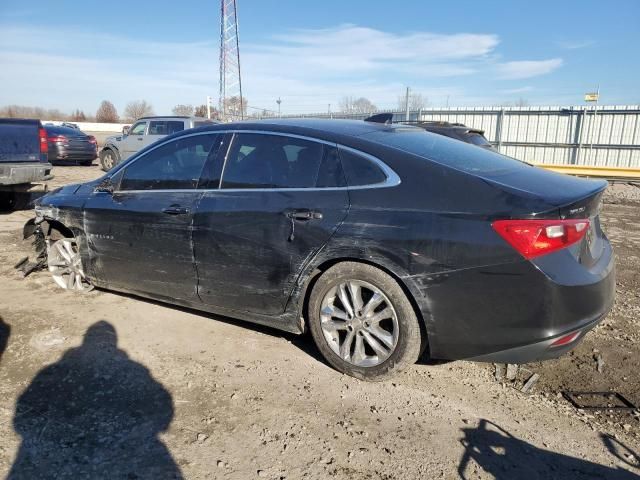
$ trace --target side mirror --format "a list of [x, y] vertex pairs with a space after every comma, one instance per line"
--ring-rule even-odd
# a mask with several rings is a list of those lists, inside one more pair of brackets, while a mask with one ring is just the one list
[[103, 192], [111, 194], [113, 194], [113, 193], [115, 189], [113, 182], [112, 183], [111, 178], [107, 177], [94, 188], [94, 192]]
[[130, 126], [126, 125], [122, 127], [122, 132], [123, 136], [127, 136], [128, 135], [130, 130]]

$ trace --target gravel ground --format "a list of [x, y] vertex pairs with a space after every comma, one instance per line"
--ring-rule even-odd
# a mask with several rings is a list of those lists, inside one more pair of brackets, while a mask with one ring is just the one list
[[[524, 366], [515, 381], [495, 381], [494, 366], [467, 362], [421, 362], [391, 381], [373, 384], [342, 376], [322, 362], [310, 338], [291, 335], [241, 322], [104, 291], [80, 295], [56, 289], [45, 271], [22, 279], [11, 266], [31, 250], [20, 237], [20, 228], [31, 212], [0, 215], [0, 384], [0, 474], [15, 478], [166, 478], [275, 479], [324, 478], [355, 479], [464, 478], [640, 478], [640, 413], [579, 412], [561, 397], [562, 390], [615, 390], [640, 405], [638, 327], [640, 307], [640, 213], [633, 203], [607, 199], [603, 212], [603, 223], [618, 255], [617, 301], [612, 314], [571, 354], [553, 361]], [[101, 172], [95, 167], [55, 167], [56, 184], [94, 179]], [[541, 376], [529, 396], [517, 390], [533, 372]]]

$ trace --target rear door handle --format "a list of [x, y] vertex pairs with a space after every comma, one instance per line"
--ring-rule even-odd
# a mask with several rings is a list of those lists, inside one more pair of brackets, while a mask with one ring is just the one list
[[322, 219], [323, 217], [322, 213], [318, 211], [304, 210], [295, 210], [287, 213], [287, 215], [290, 219], [303, 221], [315, 219]]
[[163, 209], [162, 212], [169, 215], [184, 215], [189, 213], [189, 209], [185, 207], [182, 207], [177, 205], [173, 205], [171, 206]]

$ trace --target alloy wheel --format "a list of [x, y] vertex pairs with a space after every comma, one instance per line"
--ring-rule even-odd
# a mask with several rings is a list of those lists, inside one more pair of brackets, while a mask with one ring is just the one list
[[370, 283], [358, 280], [346, 280], [329, 289], [322, 301], [320, 315], [320, 324], [324, 337], [333, 352], [345, 361], [360, 367], [369, 367], [381, 364], [394, 352], [398, 342], [399, 326], [396, 312], [388, 298], [381, 290]]
[[83, 270], [80, 254], [77, 246], [74, 240], [66, 238], [54, 242], [50, 246], [48, 252], [48, 268], [52, 275], [55, 282], [63, 289], [74, 290], [84, 292], [90, 291], [94, 288], [87, 279]]

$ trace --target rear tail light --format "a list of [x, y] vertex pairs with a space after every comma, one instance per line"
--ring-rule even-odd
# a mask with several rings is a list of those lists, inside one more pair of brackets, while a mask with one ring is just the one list
[[43, 128], [39, 128], [39, 137], [40, 153], [48, 153], [48, 149], [47, 138], [46, 130]]
[[48, 142], [51, 143], [58, 143], [56, 142], [66, 143], [68, 138], [62, 135], [57, 135], [59, 136], [54, 136], [48, 137]]
[[492, 223], [494, 230], [525, 258], [530, 259], [565, 248], [581, 240], [587, 232], [589, 225], [589, 219], [572, 219], [570, 220], [499, 220]]
[[581, 332], [582, 331], [578, 331], [561, 337], [555, 341], [551, 344], [551, 347], [558, 347], [563, 346], [569, 344], [573, 342], [580, 336]]

